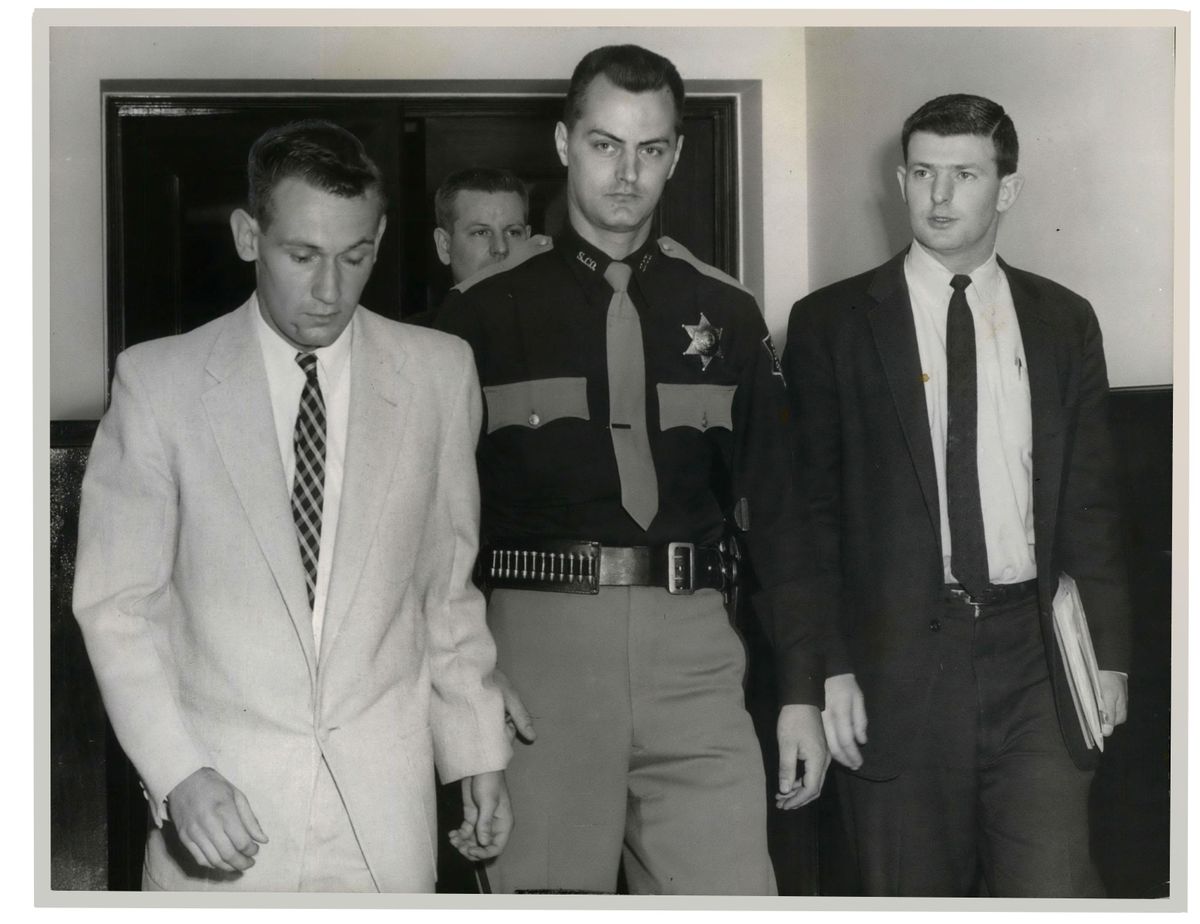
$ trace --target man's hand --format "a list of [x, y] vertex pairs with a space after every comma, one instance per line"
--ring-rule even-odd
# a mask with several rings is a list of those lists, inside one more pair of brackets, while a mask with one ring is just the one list
[[1127, 719], [1127, 705], [1128, 701], [1127, 678], [1123, 673], [1101, 670], [1098, 672], [1101, 695], [1101, 729], [1103, 736], [1107, 737], [1112, 734], [1116, 726], [1124, 723]]
[[[820, 793], [830, 761], [830, 756], [821, 725], [820, 712], [813, 705], [784, 705], [780, 711], [777, 726], [779, 757], [779, 791], [776, 797], [776, 807], [785, 810], [794, 809], [815, 799]], [[803, 778], [797, 781], [797, 765], [800, 760], [804, 763]]]
[[846, 767], [857, 770], [862, 764], [862, 758], [857, 745], [867, 743], [867, 719], [863, 695], [852, 672], [827, 678], [825, 682], [825, 694], [826, 706], [822, 714], [825, 735], [833, 758]]
[[452, 845], [467, 859], [475, 861], [489, 859], [500, 854], [505, 847], [514, 823], [510, 801], [502, 771], [495, 771], [464, 778], [462, 784], [464, 819], [459, 828], [448, 833]]
[[244, 794], [212, 768], [204, 767], [194, 772], [174, 788], [167, 797], [168, 812], [183, 844], [198, 864], [204, 867], [230, 872], [244, 871], [252, 866], [260, 844], [268, 841]]
[[498, 668], [493, 673], [494, 680], [502, 695], [506, 718], [506, 728], [510, 741], [518, 737], [524, 744], [531, 744], [536, 738], [536, 732], [530, 715], [508, 679]]

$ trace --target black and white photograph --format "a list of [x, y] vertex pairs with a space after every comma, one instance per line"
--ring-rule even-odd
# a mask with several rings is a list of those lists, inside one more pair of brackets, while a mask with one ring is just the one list
[[45, 330], [49, 452], [48, 540], [33, 550], [49, 580], [36, 620], [35, 904], [45, 906], [888, 909], [1180, 910], [1186, 907], [1186, 566], [1171, 557], [1186, 537], [1186, 394], [1186, 263], [1190, 14], [1177, 11], [487, 11], [34, 11], [34, 106], [35, 312]]

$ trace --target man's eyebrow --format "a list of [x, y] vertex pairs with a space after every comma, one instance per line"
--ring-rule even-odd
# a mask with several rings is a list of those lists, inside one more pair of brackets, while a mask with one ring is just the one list
[[605, 130], [597, 128], [589, 129], [588, 135], [598, 135], [619, 143], [624, 144], [625, 140]]
[[[622, 144], [627, 142], [623, 139], [607, 131], [597, 128], [589, 129], [589, 135], [598, 135], [609, 139], [615, 142]], [[637, 146], [641, 147], [654, 144], [670, 144], [672, 140], [668, 137], [657, 137], [637, 142]]]
[[[320, 252], [324, 252], [322, 247], [316, 244], [300, 238], [290, 238], [282, 241], [281, 245], [285, 247], [306, 249]], [[345, 252], [364, 245], [374, 245], [374, 237], [364, 237], [351, 245], [340, 252]]]
[[[982, 164], [978, 162], [968, 162], [965, 163], [942, 165], [954, 170], [969, 169], [982, 169]], [[910, 164], [910, 167], [922, 167], [927, 168], [939, 166], [938, 164], [922, 161], [915, 161]]]

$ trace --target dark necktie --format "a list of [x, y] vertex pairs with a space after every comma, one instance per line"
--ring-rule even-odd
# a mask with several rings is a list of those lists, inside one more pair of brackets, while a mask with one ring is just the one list
[[956, 580], [975, 597], [989, 586], [989, 571], [979, 487], [977, 452], [977, 372], [974, 324], [964, 290], [972, 283], [968, 275], [953, 276], [950, 284], [954, 291], [949, 302], [946, 335], [948, 414], [946, 453], [947, 500], [951, 545], [951, 571]]
[[622, 505], [643, 530], [648, 529], [657, 512], [659, 499], [657, 477], [647, 434], [645, 365], [640, 318], [626, 291], [631, 275], [631, 266], [615, 260], [606, 268], [604, 276], [614, 291], [608, 309], [606, 331], [607, 360], [610, 412], [610, 431], [621, 484]]
[[295, 471], [292, 492], [292, 511], [296, 527], [301, 559], [305, 572], [308, 602], [313, 607], [320, 546], [321, 526], [325, 470], [326, 432], [325, 406], [317, 375], [317, 359], [314, 353], [299, 353], [295, 360], [307, 377], [300, 399], [294, 433]]

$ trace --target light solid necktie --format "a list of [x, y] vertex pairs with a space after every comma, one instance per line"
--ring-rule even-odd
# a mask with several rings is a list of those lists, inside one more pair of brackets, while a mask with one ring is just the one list
[[620, 261], [614, 261], [606, 268], [604, 276], [614, 291], [608, 308], [606, 329], [607, 361], [610, 413], [609, 426], [621, 484], [622, 505], [643, 530], [648, 529], [657, 512], [659, 500], [657, 477], [649, 442], [646, 421], [646, 396], [645, 363], [640, 318], [627, 293], [632, 267]]
[[951, 571], [956, 580], [975, 597], [987, 588], [990, 581], [979, 485], [977, 450], [977, 372], [974, 324], [965, 291], [972, 281], [968, 275], [953, 276], [950, 285], [954, 290], [948, 306], [946, 339], [948, 416], [946, 454], [947, 499], [951, 544]]
[[325, 406], [317, 375], [317, 359], [314, 353], [298, 353], [295, 360], [307, 377], [300, 399], [294, 433], [295, 469], [291, 499], [301, 558], [305, 573], [308, 601], [313, 607], [320, 546], [323, 493], [325, 472], [326, 432]]

